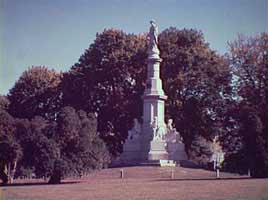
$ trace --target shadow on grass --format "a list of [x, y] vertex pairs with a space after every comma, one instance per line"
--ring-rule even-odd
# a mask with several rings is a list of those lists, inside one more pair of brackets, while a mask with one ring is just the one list
[[0, 186], [3, 187], [13, 187], [28, 186], [40, 186], [45, 185], [49, 186], [54, 185], [54, 186], [61, 185], [76, 184], [82, 182], [80, 181], [64, 181], [58, 184], [53, 184], [46, 182], [32, 182], [20, 183], [16, 183], [8, 184], [4, 185], [0, 183]]
[[224, 177], [220, 178], [213, 177], [209, 178], [178, 178], [170, 179], [172, 178], [159, 179], [151, 180], [154, 181], [213, 181], [230, 180], [235, 180], [239, 181], [244, 180], [258, 180], [267, 179], [268, 181], [268, 178], [259, 178], [243, 177]]

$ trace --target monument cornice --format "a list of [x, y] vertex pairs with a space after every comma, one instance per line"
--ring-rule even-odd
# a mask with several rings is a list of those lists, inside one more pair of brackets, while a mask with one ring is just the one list
[[145, 61], [148, 63], [154, 63], [159, 62], [159, 63], [163, 61], [164, 60], [159, 57], [150, 57]]
[[143, 99], [154, 99], [152, 100], [156, 99], [165, 100], [167, 99], [167, 96], [166, 95], [152, 94], [148, 94], [150, 95], [145, 95], [144, 94]]

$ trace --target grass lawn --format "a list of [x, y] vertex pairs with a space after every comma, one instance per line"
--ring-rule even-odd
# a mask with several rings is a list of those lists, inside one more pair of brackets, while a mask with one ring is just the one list
[[268, 200], [268, 179], [252, 179], [242, 176], [226, 173], [221, 173], [221, 179], [215, 179], [215, 173], [213, 172], [200, 169], [181, 168], [179, 167], [175, 168], [173, 180], [171, 177], [171, 168], [149, 167], [128, 167], [124, 168], [124, 178], [120, 180], [120, 168], [116, 168], [106, 169], [99, 172], [95, 172], [80, 179], [68, 179], [63, 181], [63, 184], [57, 185], [49, 185], [39, 181], [32, 181], [26, 184], [21, 181], [17, 180], [15, 185], [5, 187], [1, 187], [2, 191], [3, 200], [81, 200], [145, 200], [171, 200], [175, 199], [182, 200], [203, 200], [207, 199], [218, 200]]

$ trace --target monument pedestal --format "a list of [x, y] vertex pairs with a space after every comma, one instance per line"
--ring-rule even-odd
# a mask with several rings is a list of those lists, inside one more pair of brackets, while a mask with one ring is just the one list
[[178, 162], [184, 160], [188, 160], [187, 155], [185, 151], [185, 146], [182, 142], [178, 142], [172, 143], [173, 142], [168, 142], [167, 145], [167, 149], [169, 156], [169, 160], [174, 160]]
[[123, 148], [123, 152], [121, 156], [121, 159], [127, 163], [129, 162], [133, 163], [134, 162], [139, 162], [141, 158], [141, 144], [140, 140], [127, 140], [124, 145]]
[[154, 140], [150, 142], [150, 150], [148, 156], [148, 160], [167, 160], [169, 156], [168, 157], [168, 152], [166, 151], [167, 143], [164, 141], [154, 141]]

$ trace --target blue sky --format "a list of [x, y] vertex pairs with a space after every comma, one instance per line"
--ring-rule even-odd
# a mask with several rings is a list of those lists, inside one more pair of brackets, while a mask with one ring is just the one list
[[132, 0], [96, 0], [0, 0], [0, 93], [6, 95], [24, 70], [31, 66], [45, 65], [58, 71], [66, 71], [75, 63], [83, 52], [94, 40], [97, 32], [101, 32], [106, 28], [117, 28], [129, 33], [140, 33], [148, 31], [150, 19], [155, 19], [159, 25], [160, 31], [172, 26], [179, 28], [191, 28], [202, 30], [205, 36], [206, 41], [210, 43], [211, 48], [222, 54], [228, 51], [227, 42], [235, 39], [238, 33], [242, 33], [246, 35], [254, 35], [261, 32], [268, 31], [267, 23], [268, 19], [268, 13], [267, 8], [268, 0]]

